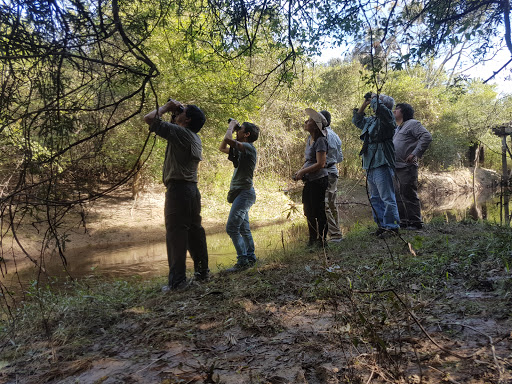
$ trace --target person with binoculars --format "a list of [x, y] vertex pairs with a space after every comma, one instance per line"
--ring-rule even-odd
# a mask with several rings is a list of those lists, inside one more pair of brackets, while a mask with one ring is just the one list
[[325, 197], [328, 184], [328, 171], [325, 167], [326, 163], [326, 155], [328, 151], [328, 143], [326, 139], [328, 122], [324, 116], [311, 108], [306, 108], [305, 111], [309, 117], [304, 124], [304, 130], [309, 133], [306, 143], [305, 154], [305, 162], [301, 169], [296, 172], [293, 177], [294, 180], [304, 180], [304, 185], [302, 195], [302, 200], [305, 217], [306, 216], [309, 234], [308, 247], [320, 248], [326, 246], [326, 238], [328, 229], [325, 208]]
[[[185, 289], [189, 286], [186, 276], [186, 254], [188, 250], [194, 263], [194, 278], [198, 281], [205, 281], [209, 279], [208, 256], [205, 231], [201, 222], [201, 196], [197, 186], [198, 178], [198, 165], [202, 158], [202, 142], [197, 134], [204, 125], [206, 118], [202, 110], [195, 105], [185, 105], [173, 99], [169, 99], [166, 104], [144, 116], [145, 122], [150, 126], [149, 130], [159, 136], [167, 140], [167, 145], [163, 169], [163, 182], [167, 189], [165, 197], [165, 215], [166, 241], [169, 269], [168, 284], [162, 288], [162, 292]], [[171, 122], [162, 120], [161, 116], [166, 113], [171, 113]]]
[[[227, 269], [226, 272], [237, 272], [251, 267], [256, 263], [255, 248], [249, 221], [249, 210], [256, 200], [256, 195], [253, 184], [253, 175], [257, 160], [257, 151], [253, 144], [258, 139], [260, 128], [254, 124], [247, 122], [240, 124], [234, 119], [229, 119], [227, 130], [219, 148], [221, 152], [228, 154], [228, 159], [233, 162], [234, 170], [227, 198], [228, 202], [232, 204], [226, 226], [226, 231], [233, 243], [237, 254], [237, 263], [232, 267]], [[236, 139], [233, 139], [233, 132], [236, 132]]]
[[[367, 180], [374, 221], [378, 224], [378, 228], [375, 234], [380, 237], [386, 237], [394, 234], [398, 234], [400, 221], [393, 183], [395, 163], [395, 154], [393, 139], [396, 127], [396, 122], [392, 111], [395, 99], [386, 95], [367, 92], [364, 97], [364, 101], [359, 109], [354, 109], [352, 123], [362, 130], [360, 138], [364, 142], [361, 152], [363, 169], [367, 171]], [[374, 115], [365, 118], [365, 110], [370, 105]]]

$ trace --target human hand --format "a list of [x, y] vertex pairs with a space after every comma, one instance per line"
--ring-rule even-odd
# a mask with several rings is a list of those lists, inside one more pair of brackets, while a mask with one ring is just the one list
[[412, 154], [410, 154], [406, 159], [406, 163], [414, 163], [416, 159], [416, 156]]
[[231, 133], [236, 130], [239, 129], [240, 126], [237, 120], [231, 118], [229, 121], [228, 130]]
[[167, 112], [172, 112], [172, 114], [176, 114], [176, 115], [184, 111], [184, 107], [181, 102], [178, 101], [171, 98], [169, 98], [167, 102], [164, 106], [165, 107]]

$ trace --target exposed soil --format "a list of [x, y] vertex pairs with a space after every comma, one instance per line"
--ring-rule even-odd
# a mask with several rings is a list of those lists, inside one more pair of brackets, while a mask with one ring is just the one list
[[[263, 261], [256, 267], [238, 274], [217, 274], [211, 282], [192, 285], [187, 291], [160, 294], [158, 281], [145, 284], [139, 294], [119, 303], [96, 290], [86, 294], [78, 308], [69, 312], [55, 306], [45, 326], [36, 324], [24, 331], [15, 326], [6, 333], [10, 340], [1, 343], [0, 383], [292, 383], [512, 383], [512, 276], [508, 268], [512, 263], [510, 230], [469, 223], [455, 224], [432, 223], [422, 232], [403, 231], [402, 237], [378, 240], [371, 236], [371, 228], [351, 232], [344, 242], [325, 251], [304, 252], [303, 247], [286, 249], [284, 257]], [[163, 199], [159, 190], [135, 201], [124, 198], [117, 200], [114, 208], [104, 201], [91, 209], [85, 236], [76, 231], [70, 244], [81, 246], [89, 242], [97, 246], [140, 241], [163, 236]], [[223, 215], [215, 219], [205, 219], [209, 228], [222, 230]]]

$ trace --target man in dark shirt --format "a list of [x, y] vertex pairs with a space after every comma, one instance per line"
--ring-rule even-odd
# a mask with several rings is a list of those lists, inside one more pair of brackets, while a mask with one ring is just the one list
[[[165, 199], [165, 216], [167, 252], [169, 267], [168, 285], [163, 287], [162, 291], [183, 289], [188, 286], [186, 275], [186, 254], [188, 249], [193, 260], [196, 280], [207, 280], [209, 275], [208, 260], [205, 231], [201, 223], [201, 198], [197, 185], [197, 173], [198, 165], [202, 158], [202, 142], [197, 134], [204, 124], [206, 119], [204, 114], [196, 105], [184, 105], [177, 101], [170, 99], [165, 105], [143, 117], [145, 121], [150, 127], [150, 131], [167, 140], [167, 145], [163, 169], [163, 181], [167, 189]], [[171, 123], [161, 120], [160, 116], [169, 111], [172, 115]]]

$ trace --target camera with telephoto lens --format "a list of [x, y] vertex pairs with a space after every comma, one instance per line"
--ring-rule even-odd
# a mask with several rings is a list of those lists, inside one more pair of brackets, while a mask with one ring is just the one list
[[[234, 128], [234, 129], [232, 130], [237, 131], [241, 129], [241, 127], [238, 123]], [[229, 118], [228, 119], [228, 123], [229, 123], [233, 120], [235, 119]]]
[[372, 92], [368, 92], [364, 95], [364, 99], [367, 101], [370, 101], [372, 97]]

